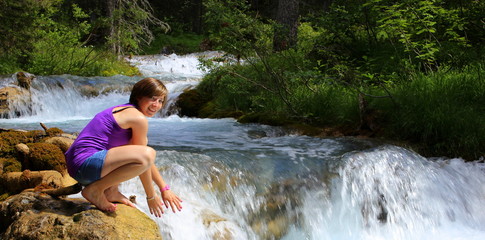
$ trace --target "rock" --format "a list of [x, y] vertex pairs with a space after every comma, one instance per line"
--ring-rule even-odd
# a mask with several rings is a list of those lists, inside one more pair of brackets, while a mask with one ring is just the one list
[[56, 170], [59, 172], [63, 172], [66, 170], [65, 157], [63, 151], [57, 146], [53, 144], [49, 143], [28, 143], [27, 145], [30, 150], [27, 156], [27, 161], [24, 162], [23, 167], [24, 169], [39, 170]]
[[31, 85], [33, 80], [35, 77], [35, 75], [29, 73], [23, 72], [17, 72], [16, 75], [18, 86], [25, 89], [30, 90]]
[[145, 214], [137, 209], [120, 204], [118, 204], [117, 211], [113, 213], [106, 213], [94, 208], [90, 203], [82, 199], [56, 199], [44, 194], [32, 192], [26, 192], [11, 197], [2, 202], [0, 213], [2, 217], [0, 221], [0, 232], [4, 232], [2, 239], [6, 240], [15, 239], [161, 239], [160, 231], [156, 223]]
[[35, 76], [29, 73], [22, 72], [18, 72], [16, 75], [18, 87], [9, 86], [0, 88], [0, 118], [9, 118], [13, 115], [18, 116], [25, 112], [31, 112], [31, 95], [30, 88], [33, 80]]
[[22, 143], [30, 142], [31, 141], [25, 132], [15, 131], [6, 131], [0, 133], [0, 156], [9, 157], [11, 157], [16, 156], [17, 152], [16, 145]]
[[211, 236], [210, 235], [211, 239], [218, 240], [228, 240], [235, 239], [236, 237], [231, 230], [231, 229], [228, 228], [227, 223], [227, 219], [224, 218], [220, 216], [208, 209], [206, 209], [201, 212], [201, 217], [203, 221], [203, 223], [209, 231]]
[[17, 116], [21, 115], [23, 111], [27, 112], [31, 111], [31, 95], [30, 91], [22, 88], [16, 87], [4, 87], [0, 89], [0, 117], [5, 118], [13, 117], [11, 115], [17, 115]]
[[15, 148], [19, 154], [27, 156], [28, 155], [30, 151], [28, 146], [27, 145], [23, 143], [20, 143], [16, 145]]
[[66, 182], [62, 174], [56, 171], [52, 170], [40, 171], [35, 171], [25, 170], [22, 172], [9, 172], [4, 174], [0, 176], [2, 183], [3, 188], [12, 193], [18, 193], [25, 189], [38, 187], [39, 185], [50, 188], [59, 188], [73, 183], [71, 182]]
[[64, 153], [67, 151], [74, 141], [73, 139], [67, 137], [61, 136], [57, 137], [52, 137], [45, 139], [45, 142], [48, 143], [58, 146], [62, 151]]

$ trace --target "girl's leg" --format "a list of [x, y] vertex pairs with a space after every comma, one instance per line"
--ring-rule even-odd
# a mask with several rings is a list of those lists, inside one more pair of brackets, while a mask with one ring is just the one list
[[155, 150], [149, 147], [141, 145], [126, 145], [110, 149], [107, 154], [105, 160], [101, 174], [101, 179], [98, 180], [92, 183], [83, 189], [82, 194], [86, 199], [102, 210], [111, 211], [115, 211], [116, 207], [106, 198], [105, 191], [109, 188], [115, 186], [124, 181], [140, 175], [149, 169], [154, 162], [156, 154]]

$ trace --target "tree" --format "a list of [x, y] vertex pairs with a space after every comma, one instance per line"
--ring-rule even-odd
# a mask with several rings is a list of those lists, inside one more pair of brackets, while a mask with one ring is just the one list
[[108, 42], [114, 54], [121, 55], [131, 51], [136, 52], [140, 47], [141, 43], [149, 44], [153, 39], [154, 37], [150, 27], [152, 25], [158, 26], [161, 30], [168, 31], [170, 28], [168, 24], [160, 20], [154, 16], [152, 8], [148, 0], [108, 0], [106, 3], [106, 16], [108, 19]]
[[[0, 28], [0, 55], [8, 58], [25, 57], [27, 52], [31, 49], [32, 42], [35, 41], [35, 22], [38, 14], [42, 7], [40, 1], [26, 0], [2, 0], [0, 3]], [[25, 59], [21, 59], [20, 61], [25, 61]]]
[[276, 21], [277, 25], [275, 30], [273, 42], [273, 51], [280, 51], [296, 46], [297, 40], [297, 35], [299, 12], [299, 0], [279, 0], [277, 12]]

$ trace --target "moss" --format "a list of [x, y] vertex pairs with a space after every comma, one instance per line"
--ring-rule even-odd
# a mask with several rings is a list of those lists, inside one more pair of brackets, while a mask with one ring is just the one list
[[183, 116], [192, 117], [197, 117], [199, 116], [199, 112], [203, 106], [207, 103], [208, 100], [203, 96], [200, 94], [198, 90], [194, 89], [190, 89], [183, 92], [179, 97], [177, 101], [177, 106], [180, 110], [180, 114]]
[[3, 169], [4, 173], [11, 172], [18, 172], [22, 171], [22, 165], [17, 159], [13, 158], [0, 158], [0, 162], [4, 163], [3, 164]]
[[30, 170], [38, 171], [39, 170], [56, 170], [60, 172], [64, 171], [66, 169], [65, 162], [65, 157], [61, 149], [57, 146], [53, 144], [47, 143], [30, 143], [26, 145], [31, 149], [28, 157], [27, 156]]
[[273, 126], [283, 126], [288, 125], [293, 123], [292, 121], [288, 120], [289, 119], [283, 116], [280, 116], [277, 114], [269, 112], [259, 112], [257, 113], [252, 113], [246, 114], [242, 116], [238, 119], [238, 122], [245, 123], [260, 123]]
[[46, 130], [47, 135], [51, 137], [54, 136], [59, 136], [64, 132], [60, 129], [55, 127], [54, 128], [50, 128]]
[[214, 101], [211, 101], [207, 103], [199, 110], [199, 117], [203, 118], [207, 118], [212, 116], [216, 111], [217, 107], [215, 106], [217, 105], [212, 102]]
[[5, 200], [6, 199], [10, 196], [11, 196], [10, 193], [6, 192], [2, 192], [2, 190], [0, 190], [0, 202]]
[[29, 138], [26, 132], [14, 131], [6, 131], [8, 132], [4, 132], [0, 133], [0, 157], [10, 157], [15, 155], [16, 153], [15, 146], [20, 143], [25, 143], [33, 141], [31, 140], [33, 139]]
[[35, 142], [44, 137], [45, 137], [45, 132], [42, 130], [31, 130], [26, 133], [27, 137], [33, 139], [32, 143], [33, 142]]

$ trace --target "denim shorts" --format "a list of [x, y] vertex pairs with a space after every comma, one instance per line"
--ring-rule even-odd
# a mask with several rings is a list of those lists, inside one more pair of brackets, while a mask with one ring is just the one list
[[107, 150], [102, 150], [100, 151], [95, 153], [91, 156], [86, 159], [77, 172], [75, 179], [80, 183], [85, 186], [101, 178], [101, 173], [104, 162], [107, 152]]

